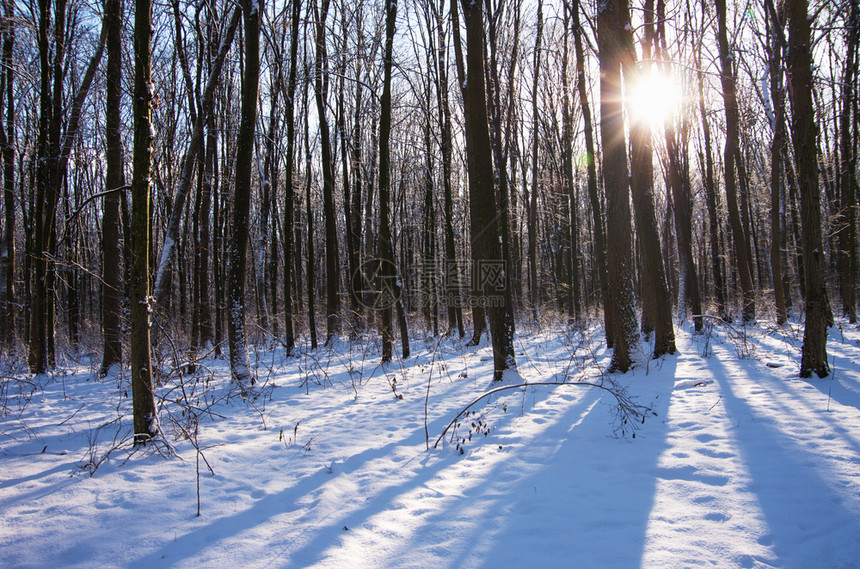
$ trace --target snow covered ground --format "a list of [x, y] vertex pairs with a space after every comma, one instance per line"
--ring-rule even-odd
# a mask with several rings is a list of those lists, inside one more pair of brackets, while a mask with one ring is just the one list
[[698, 336], [679, 330], [679, 355], [651, 361], [626, 376], [604, 376], [608, 356], [598, 332], [521, 331], [516, 344], [520, 375], [527, 382], [587, 381], [623, 387], [636, 403], [650, 409], [643, 425], [619, 422], [615, 398], [605, 390], [578, 385], [509, 390], [479, 402], [435, 450], [432, 443], [460, 410], [487, 390], [491, 372], [490, 347], [469, 348], [451, 339], [413, 342], [413, 357], [379, 368], [376, 341], [348, 342], [285, 359], [280, 351], [257, 353], [258, 397], [244, 400], [228, 380], [224, 363], [210, 358], [193, 376], [172, 374], [159, 389], [160, 421], [167, 442], [132, 453], [128, 377], [93, 380], [96, 363], [85, 361], [50, 379], [11, 374], [4, 362], [0, 406], [0, 564], [4, 567], [156, 567], [505, 568], [748, 567], [825, 568], [860, 567], [860, 330], [833, 328], [828, 348], [836, 374], [823, 380], [797, 378], [801, 329], [783, 331], [762, 322], [745, 336], [722, 326]]

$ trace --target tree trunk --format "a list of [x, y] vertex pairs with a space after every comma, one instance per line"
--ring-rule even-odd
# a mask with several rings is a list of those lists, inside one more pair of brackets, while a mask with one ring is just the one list
[[473, 159], [471, 163], [474, 173], [471, 178], [475, 185], [470, 206], [476, 215], [477, 225], [473, 227], [473, 248], [477, 275], [473, 275], [482, 285], [483, 297], [486, 301], [494, 358], [494, 380], [502, 381], [506, 370], [516, 370], [513, 342], [514, 330], [512, 316], [506, 308], [505, 295], [510, 296], [510, 291], [505, 289], [507, 283], [505, 261], [500, 241], [501, 236], [493, 185], [493, 166], [484, 79], [484, 40], [482, 3], [464, 0], [462, 4], [466, 26], [467, 51], [466, 94], [468, 100], [469, 118], [466, 128], [471, 133]]
[[[423, 253], [420, 269], [422, 276], [423, 307], [427, 328], [431, 330], [434, 337], [438, 335], [438, 304], [436, 296], [437, 292], [436, 284], [438, 271], [436, 260], [436, 213], [433, 199], [435, 192], [434, 173], [435, 167], [434, 162], [432, 136], [432, 117], [430, 111], [432, 103], [432, 94], [428, 84], [425, 102], [427, 109], [423, 131], [425, 154], [425, 170], [423, 178], [424, 188], [423, 221]], [[432, 53], [428, 49], [428, 70], [432, 64]]]
[[347, 292], [349, 299], [349, 317], [347, 321], [350, 327], [350, 335], [354, 337], [360, 329], [358, 289], [353, 286], [353, 277], [358, 271], [358, 261], [356, 241], [356, 234], [353, 228], [355, 217], [352, 212], [353, 203], [351, 195], [352, 189], [350, 173], [350, 167], [354, 167], [349, 157], [350, 143], [346, 121], [346, 77], [349, 30], [349, 21], [345, 16], [341, 21], [341, 58], [339, 62], [339, 81], [337, 103], [337, 124], [336, 129], [339, 135], [342, 173], [343, 203], [344, 213], [343, 218], [347, 260]]
[[251, 181], [257, 113], [257, 101], [260, 71], [259, 43], [260, 39], [261, 3], [257, 0], [241, 0], [244, 31], [244, 75], [242, 84], [241, 115], [237, 140], [232, 225], [229, 250], [229, 276], [228, 339], [230, 350], [231, 377], [244, 389], [249, 383], [253, 385], [254, 381], [250, 368], [246, 344], [245, 323], [245, 286], [249, 232], [249, 221], [251, 190]]
[[[350, 284], [351, 294], [355, 296], [357, 315], [356, 320], [360, 326], [365, 326], [363, 315], [364, 303], [368, 301], [364, 296], [368, 290], [369, 283], [364, 282], [361, 260], [362, 256], [362, 196], [365, 191], [364, 184], [364, 166], [362, 162], [363, 134], [362, 120], [364, 111], [363, 94], [363, 85], [360, 79], [362, 72], [362, 58], [364, 54], [360, 53], [356, 59], [353, 126], [350, 143], [350, 162], [352, 178], [352, 188], [350, 194], [351, 205], [349, 211], [351, 218], [348, 228], [351, 236], [352, 251], [349, 253], [353, 259], [355, 268], [350, 273]], [[358, 4], [356, 18], [356, 33], [358, 37], [359, 50], [363, 49], [364, 42], [363, 23], [363, 3]]]
[[260, 220], [257, 256], [258, 260], [256, 269], [261, 309], [258, 313], [258, 321], [263, 332], [268, 339], [270, 334], [278, 335], [270, 327], [268, 313], [270, 308], [275, 315], [277, 287], [272, 287], [273, 296], [269, 294], [270, 284], [277, 282], [277, 269], [273, 277], [269, 254], [270, 246], [276, 255], [277, 232], [273, 229], [277, 226], [275, 213], [277, 209], [276, 200], [278, 176], [278, 161], [275, 153], [280, 121], [279, 117], [282, 74], [277, 63], [273, 65], [270, 94], [269, 123], [264, 137], [265, 143], [263, 166], [260, 173], [261, 179], [260, 189], [261, 193]]
[[[488, 32], [490, 60], [489, 67], [485, 67], [485, 88], [487, 92], [488, 131], [490, 137], [494, 170], [493, 186], [498, 216], [497, 225], [501, 243], [502, 275], [503, 281], [499, 297], [503, 305], [504, 325], [505, 333], [513, 337], [515, 327], [514, 322], [512, 267], [510, 245], [510, 214], [509, 209], [510, 195], [506, 156], [510, 142], [502, 139], [503, 128], [502, 121], [501, 86], [498, 67], [498, 47], [497, 20], [502, 11], [501, 6], [493, 7], [492, 0], [485, 0], [486, 8], [490, 16], [488, 20]], [[509, 65], [509, 79], [508, 108], [512, 109], [515, 90], [514, 76], [517, 58], [513, 58]], [[512, 34], [512, 52], [517, 54], [519, 38], [519, 13], [516, 3]], [[508, 114], [508, 126], [511, 121]], [[511, 131], [509, 126], [506, 131]]]
[[570, 11], [569, 6], [565, 2], [564, 13], [564, 30], [562, 66], [563, 104], [562, 148], [564, 176], [564, 181], [570, 214], [566, 223], [569, 234], [569, 248], [570, 280], [568, 294], [568, 303], [570, 307], [570, 317], [573, 324], [578, 327], [581, 325], [581, 295], [579, 273], [579, 257], [576, 185], [574, 180], [573, 157], [573, 120], [571, 106], [570, 82], [568, 73], [569, 61], [569, 43]]
[[300, 16], [301, 0], [291, 0], [291, 29], [289, 63], [285, 102], [287, 138], [285, 177], [285, 184], [283, 238], [284, 260], [285, 349], [288, 356], [292, 353], [295, 345], [292, 291], [293, 236], [294, 230], [294, 165], [296, 149], [295, 138], [295, 103], [298, 45], [298, 40], [300, 28]]
[[[687, 308], [693, 311], [695, 332], [701, 332], [703, 327], [702, 308], [698, 278], [693, 253], [693, 241], [692, 222], [693, 210], [691, 185], [688, 169], [681, 149], [687, 146], [682, 139], [680, 145], [675, 133], [675, 116], [667, 119], [664, 125], [664, 136], [668, 161], [668, 177], [673, 196], [676, 237], [683, 283], [684, 297], [678, 301], [684, 307], [683, 314], [687, 315]], [[665, 17], [665, 0], [657, 0], [657, 43], [660, 63], [664, 74], [671, 75], [671, 63], [666, 46]], [[646, 7], [646, 20], [648, 11]]]
[[572, 19], [574, 31], [574, 46], [576, 58], [577, 89], [582, 110], [586, 151], [587, 185], [590, 207], [592, 215], [597, 271], [602, 303], [604, 308], [604, 323], [608, 346], [613, 347], [612, 340], [615, 334], [611, 331], [613, 327], [609, 308], [609, 291], [607, 275], [606, 250], [606, 239], [604, 229], [604, 217], [600, 201], [595, 158], [596, 154], [591, 111], [588, 96], [585, 72], [585, 59], [582, 38], [583, 32], [579, 17], [580, 5], [579, 0], [572, 0], [571, 5]]
[[722, 253], [722, 238], [721, 223], [718, 216], [719, 206], [719, 196], [715, 182], [710, 125], [705, 107], [704, 88], [704, 75], [701, 62], [701, 45], [696, 47], [697, 71], [698, 103], [702, 126], [704, 163], [705, 167], [704, 180], [709, 226], [709, 233], [711, 245], [711, 266], [713, 274], [717, 314], [727, 320], [726, 303], [726, 293], [721, 261]]
[[397, 306], [404, 357], [408, 357], [408, 334], [405, 327], [405, 317], [400, 300], [401, 289], [395, 263], [394, 244], [391, 236], [390, 219], [391, 162], [390, 155], [391, 111], [391, 81], [393, 58], [393, 48], [397, 11], [397, 0], [392, 0], [386, 3], [386, 31], [383, 61], [383, 88], [380, 103], [379, 136], [379, 239], [378, 243], [380, 260], [377, 285], [382, 341], [382, 363], [391, 362], [393, 345], [393, 307]]
[[310, 144], [308, 112], [309, 106], [308, 99], [309, 81], [305, 85], [303, 105], [304, 111], [304, 129], [305, 165], [307, 236], [307, 268], [306, 275], [308, 319], [311, 348], [316, 349], [318, 344], [315, 313], [316, 309], [315, 301], [316, 297], [315, 284], [316, 261], [315, 257], [314, 234], [314, 222], [311, 199], [313, 178], [311, 162], [312, 152]]
[[[3, 35], [2, 48], [4, 87], [0, 92], [0, 98], [5, 98], [6, 108], [6, 120], [4, 125], [0, 114], [0, 125], [3, 165], [4, 229], [0, 243], [0, 314], [6, 323], [0, 331], [0, 347], [10, 348], [14, 343], [16, 326], [15, 293], [15, 229], [16, 225], [15, 206], [15, 146], [16, 142], [15, 127], [15, 101], [13, 84], [14, 72], [12, 63], [14, 42], [14, 26], [9, 25]], [[7, 21], [12, 21], [14, 2], [7, 0], [3, 3]]]
[[[672, 318], [672, 306], [664, 266], [653, 196], [653, 152], [650, 123], [643, 117], [633, 117], [630, 134], [631, 156], [631, 187], [642, 268], [642, 287], [643, 305], [641, 329], [648, 337], [653, 330], [655, 335], [653, 357], [675, 353], [675, 342]], [[623, 66], [626, 84], [632, 85], [641, 80], [642, 75], [650, 73], [650, 64], [654, 34], [653, 19], [653, 1], [647, 0], [644, 8], [645, 24], [642, 46], [643, 52], [642, 70], [637, 68], [635, 51], [627, 6], [619, 4], [621, 23], [626, 50]]]
[[721, 66], [721, 80], [726, 118], [726, 138], [724, 154], [724, 169], [728, 214], [735, 250], [737, 269], [739, 273], [743, 306], [742, 314], [744, 322], [755, 319], [755, 293], [752, 282], [746, 236], [743, 230], [738, 203], [738, 196], [735, 167], [739, 143], [738, 106], [735, 88], [735, 80], [733, 68], [734, 55], [730, 51], [727, 37], [726, 4], [725, 0], [715, 0], [718, 24], [718, 43]]
[[814, 372], [820, 377], [826, 377], [830, 372], [826, 348], [827, 328], [833, 321], [825, 286], [825, 271], [822, 238], [817, 152], [817, 130], [812, 98], [813, 85], [810, 27], [806, 0], [786, 0], [789, 34], [787, 65], [790, 84], [790, 92], [793, 123], [793, 139], [801, 198], [801, 217], [806, 289], [805, 300], [806, 318], [800, 372], [801, 377], [808, 377]]
[[606, 196], [608, 245], [607, 267], [610, 296], [606, 309], [610, 311], [612, 326], [607, 335], [614, 349], [610, 370], [626, 373], [632, 366], [632, 352], [639, 337], [633, 281], [634, 268], [632, 246], [632, 234], [624, 117], [622, 103], [621, 63], [624, 55], [623, 27], [628, 18], [623, 16], [627, 11], [626, 0], [610, 0], [601, 4], [597, 17], [597, 40], [600, 65], [600, 116], [603, 153], [603, 174]]
[[[218, 144], [215, 116], [215, 100], [211, 98], [201, 104], [201, 111], [205, 118], [205, 147], [203, 154], [202, 180], [200, 185], [201, 195], [198, 217], [199, 234], [196, 243], [197, 275], [196, 279], [197, 295], [197, 302], [194, 307], [198, 330], [197, 339], [199, 347], [206, 348], [213, 340], [211, 306], [209, 287], [209, 274], [211, 243], [210, 219], [215, 181], [216, 159]], [[218, 38], [215, 28], [217, 20], [213, 14], [208, 24], [210, 38], [208, 42], [210, 58], [217, 61], [218, 47]]]
[[538, 257], [537, 246], [537, 236], [538, 230], [537, 217], [538, 195], [540, 188], [540, 139], [538, 135], [540, 122], [540, 115], [538, 109], [539, 98], [538, 94], [541, 64], [543, 27], [543, 0], [538, 0], [535, 42], [532, 93], [532, 185], [528, 211], [528, 253], [529, 288], [533, 323], [538, 324], [540, 320], [540, 298], [539, 293], [540, 287], [537, 266]]
[[[464, 122], [467, 126], [464, 131], [468, 192], [470, 200], [469, 212], [472, 255], [472, 265], [470, 270], [471, 296], [471, 303], [473, 319], [473, 336], [469, 343], [470, 346], [477, 346], [487, 327], [487, 312], [484, 305], [483, 292], [475, 273], [478, 269], [476, 265], [477, 254], [476, 249], [476, 237], [483, 230], [476, 206], [472, 202], [476, 201], [475, 188], [476, 182], [475, 178], [473, 133], [468, 126], [471, 122], [471, 112], [466, 66], [462, 50], [457, 0], [451, 0], [451, 14], [455, 59], [463, 107]], [[483, 70], [480, 78], [483, 83]]]
[[460, 338], [465, 336], [460, 288], [460, 268], [457, 262], [456, 247], [453, 225], [452, 157], [453, 144], [451, 130], [451, 116], [448, 87], [447, 38], [442, 19], [442, 13], [446, 0], [439, 0], [440, 4], [436, 12], [436, 22], [438, 33], [438, 50], [436, 62], [437, 78], [437, 100], [439, 112], [439, 124], [444, 195], [445, 262], [444, 281], [448, 314], [449, 334], [456, 326]]
[[323, 183], [323, 212], [325, 233], [326, 287], [326, 345], [329, 345], [339, 331], [340, 326], [339, 319], [340, 308], [339, 283], [340, 277], [336, 214], [334, 207], [334, 188], [335, 178], [329, 126], [326, 116], [326, 108], [328, 93], [328, 59], [326, 47], [326, 24], [330, 0], [321, 0], [321, 5], [316, 12], [316, 34], [315, 91], [320, 137]]
[[28, 365], [30, 371], [35, 374], [46, 373], [48, 366], [48, 360], [46, 342], [46, 277], [47, 265], [45, 254], [48, 237], [45, 233], [46, 205], [49, 189], [52, 184], [51, 175], [51, 156], [49, 127], [52, 113], [51, 94], [51, 69], [49, 63], [48, 27], [50, 22], [50, 0], [39, 0], [39, 15], [38, 38], [40, 69], [40, 97], [39, 130], [37, 144], [37, 153], [38, 159], [36, 164], [34, 214], [32, 221], [33, 235], [33, 292], [30, 309], [30, 319]]
[[106, 104], [105, 119], [106, 131], [105, 178], [106, 190], [112, 192], [105, 196], [102, 224], [103, 280], [102, 285], [102, 310], [103, 356], [100, 372], [101, 377], [107, 375], [113, 366], [120, 365], [122, 356], [121, 333], [122, 289], [121, 258], [120, 200], [118, 191], [124, 185], [120, 111], [122, 88], [122, 52], [121, 37], [122, 33], [123, 7], [122, 0], [108, 0], [105, 5], [105, 21], [108, 29], [107, 46]]
[[144, 444], [158, 433], [158, 428], [154, 400], [152, 373], [150, 332], [150, 315], [152, 306], [149, 280], [151, 215], [150, 211], [153, 139], [151, 125], [151, 115], [153, 98], [151, 69], [152, 7], [149, 0], [140, 0], [135, 3], [134, 38], [134, 73], [133, 110], [134, 134], [132, 188], [130, 283], [130, 357], [135, 444]]
[[854, 0], [850, 5], [846, 45], [846, 57], [842, 87], [842, 105], [840, 117], [841, 185], [841, 206], [839, 230], [839, 257], [840, 291], [843, 316], [847, 317], [852, 324], [857, 322], [856, 299], [855, 291], [857, 268], [856, 224], [857, 214], [856, 192], [857, 182], [856, 176], [857, 170], [856, 148], [852, 139], [851, 118], [857, 95], [858, 42], [860, 38], [860, 8]]
[[770, 95], [773, 107], [773, 136], [770, 149], [771, 167], [770, 191], [771, 203], [770, 219], [771, 223], [771, 246], [770, 259], [777, 324], [781, 326], [786, 322], [788, 317], [785, 293], [783, 283], [782, 252], [782, 229], [784, 216], [782, 174], [783, 165], [782, 159], [785, 142], [785, 95], [782, 83], [783, 70], [782, 65], [783, 56], [781, 38], [784, 24], [773, 12], [768, 20], [770, 33], [769, 56]]

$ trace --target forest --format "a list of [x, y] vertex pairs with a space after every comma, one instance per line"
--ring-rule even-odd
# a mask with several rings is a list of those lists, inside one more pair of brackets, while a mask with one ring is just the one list
[[377, 338], [380, 362], [409, 357], [413, 338], [455, 335], [474, 346], [491, 339], [494, 380], [516, 377], [516, 326], [538, 325], [550, 315], [575, 329], [599, 322], [612, 353], [610, 371], [623, 373], [635, 366], [634, 347], [641, 338], [652, 342], [652, 357], [675, 353], [675, 328], [688, 322], [700, 333], [709, 321], [744, 327], [759, 320], [805, 323], [799, 375], [828, 376], [827, 331], [837, 316], [856, 322], [858, 100], [858, 5], [855, 1], [669, 2], [503, 0], [378, 2], [330, 0], [157, 2], [4, 1], [2, 11], [2, 241], [0, 245], [0, 349], [7, 364], [39, 376], [83, 354], [99, 359], [99, 376], [125, 365], [130, 370], [137, 442], [157, 435], [153, 393], [166, 352], [191, 370], [202, 357], [228, 357], [232, 380], [245, 391], [257, 382], [248, 351], [280, 346], [289, 354], [361, 336]]
[[0, 564], [8, 568], [189, 567], [384, 569], [568, 567], [856, 568], [860, 553], [860, 333], [856, 311], [860, 21], [858, 0], [78, 0], [0, 0]]

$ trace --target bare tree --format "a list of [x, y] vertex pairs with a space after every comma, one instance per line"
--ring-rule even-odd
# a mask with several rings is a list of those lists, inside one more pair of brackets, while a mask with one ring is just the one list
[[241, 4], [244, 32], [244, 73], [242, 87], [241, 116], [237, 141], [232, 226], [229, 255], [229, 284], [228, 339], [230, 347], [230, 361], [232, 378], [243, 388], [254, 381], [250, 368], [246, 345], [245, 322], [245, 286], [249, 233], [249, 219], [251, 195], [251, 181], [257, 113], [257, 101], [260, 73], [260, 27], [262, 6], [259, 0], [242, 0]]
[[[460, 31], [458, 0], [451, 0], [451, 15], [453, 43], [458, 82], [462, 98], [463, 116], [466, 127], [464, 131], [465, 156], [470, 202], [474, 202], [477, 198], [475, 193], [476, 183], [475, 177], [473, 132], [469, 126], [471, 122], [471, 113], [466, 64], [464, 56]], [[473, 328], [473, 336], [469, 343], [472, 347], [478, 345], [482, 336], [487, 331], [487, 314], [482, 300], [483, 292], [478, 280], [473, 274], [471, 281]], [[469, 216], [471, 235], [474, 236], [483, 230], [478, 214], [478, 209], [473, 204], [469, 209]], [[475, 269], [476, 250], [473, 236], [472, 251], [473, 273]]]
[[474, 170], [471, 181], [475, 185], [470, 206], [477, 224], [472, 227], [472, 240], [474, 267], [483, 289], [483, 298], [487, 300], [487, 309], [494, 356], [494, 380], [502, 381], [506, 370], [516, 370], [513, 342], [514, 331], [512, 318], [502, 298], [507, 283], [505, 273], [508, 269], [501, 246], [500, 219], [493, 186], [493, 167], [485, 85], [483, 8], [481, 2], [471, 2], [464, 0], [462, 5], [466, 27], [467, 54], [466, 63], [466, 91], [469, 113], [467, 128], [472, 138], [472, 161], [470, 165]]
[[813, 83], [810, 24], [806, 0], [787, 0], [786, 5], [789, 34], [787, 56], [787, 67], [790, 83], [790, 93], [793, 124], [793, 140], [801, 197], [801, 211], [804, 261], [806, 287], [805, 298], [806, 318], [800, 370], [801, 377], [809, 377], [814, 371], [820, 378], [829, 375], [830, 371], [826, 349], [827, 329], [832, 323], [832, 315], [825, 286], [825, 269], [821, 230], [821, 217], [816, 123], [812, 97], [814, 87]]
[[[701, 61], [701, 39], [695, 49], [698, 95], [697, 99], [702, 129], [702, 141], [701, 160], [704, 164], [704, 183], [705, 189], [711, 251], [710, 259], [715, 291], [717, 311], [720, 317], [727, 318], [726, 309], [726, 294], [722, 266], [722, 238], [721, 222], [718, 215], [720, 209], [719, 196], [715, 181], [710, 123], [705, 106], [704, 73]], [[705, 2], [701, 5], [705, 10]]]
[[283, 231], [284, 269], [285, 341], [287, 354], [290, 355], [295, 346], [293, 305], [292, 296], [292, 276], [295, 190], [294, 183], [294, 167], [296, 150], [295, 119], [295, 104], [298, 46], [300, 23], [301, 0], [291, 0], [290, 5], [291, 10], [289, 67], [287, 77], [285, 101], [287, 140], [285, 175], [284, 218]]
[[609, 304], [605, 309], [611, 311], [612, 328], [606, 333], [612, 335], [613, 354], [611, 369], [624, 373], [632, 367], [632, 352], [639, 337], [633, 281], [632, 233], [624, 118], [622, 106], [622, 79], [621, 68], [624, 55], [624, 26], [628, 21], [626, 0], [610, 0], [600, 4], [597, 16], [597, 38], [600, 66], [600, 120], [603, 155], [603, 176], [606, 193], [607, 231], [609, 239], [607, 246], [608, 285], [610, 293]]
[[604, 228], [604, 217], [599, 195], [596, 162], [596, 148], [593, 130], [593, 123], [587, 88], [587, 80], [585, 70], [585, 58], [582, 37], [584, 33], [580, 21], [580, 0], [571, 0], [571, 17], [574, 35], [574, 47], [576, 59], [576, 82], [583, 119], [583, 129], [586, 151], [587, 190], [591, 210], [598, 279], [601, 299], [604, 309], [604, 324], [608, 344], [611, 348], [613, 335], [611, 320], [612, 314], [609, 308], [609, 293], [606, 258], [606, 240]]
[[330, 343], [339, 330], [340, 297], [339, 292], [340, 270], [337, 234], [337, 227], [334, 197], [335, 174], [329, 125], [326, 112], [329, 80], [328, 57], [326, 43], [326, 22], [329, 10], [330, 0], [320, 0], [320, 4], [315, 7], [315, 40], [316, 50], [314, 86], [319, 126], [322, 163], [323, 185], [323, 210], [325, 237], [326, 287], [326, 344]]
[[539, 158], [540, 146], [540, 140], [537, 134], [540, 121], [540, 114], [538, 109], [539, 99], [538, 93], [540, 77], [542, 50], [541, 46], [543, 35], [543, 0], [538, 0], [537, 12], [533, 73], [532, 94], [532, 183], [528, 211], [528, 279], [533, 321], [537, 323], [540, 317], [539, 313], [540, 301], [539, 294], [540, 286], [537, 265], [538, 261], [537, 240], [538, 231], [537, 222], [538, 196], [540, 188], [540, 162]]
[[435, 14], [435, 20], [438, 37], [435, 70], [438, 113], [438, 124], [442, 157], [442, 169], [444, 196], [444, 207], [443, 212], [445, 236], [446, 287], [449, 333], [456, 327], [461, 338], [465, 335], [459, 287], [460, 271], [457, 261], [456, 247], [453, 226], [452, 155], [453, 144], [448, 76], [449, 68], [447, 55], [448, 49], [448, 41], [442, 16], [446, 0], [439, 0], [438, 8], [432, 1], [428, 2]]
[[66, 176], [69, 159], [78, 136], [83, 106], [104, 50], [107, 30], [103, 23], [97, 47], [74, 94], [66, 118], [63, 113], [65, 79], [68, 68], [66, 61], [66, 22], [68, 5], [66, 0], [58, 0], [55, 5], [53, 27], [53, 57], [49, 63], [51, 45], [49, 41], [50, 3], [43, 0], [39, 4], [39, 17], [38, 36], [40, 67], [40, 98], [38, 156], [35, 190], [34, 247], [35, 251], [34, 268], [35, 289], [31, 309], [28, 365], [33, 373], [44, 373], [54, 361], [55, 273], [48, 259], [55, 256], [57, 239], [56, 216], [61, 194], [61, 188]]
[[385, 5], [386, 33], [383, 60], [383, 88], [380, 104], [379, 139], [379, 264], [377, 275], [377, 283], [382, 341], [382, 363], [389, 362], [392, 358], [393, 330], [393, 307], [400, 295], [400, 287], [396, 273], [396, 266], [394, 262], [394, 247], [391, 235], [390, 203], [391, 177], [390, 141], [391, 119], [391, 83], [393, 47], [397, 10], [397, 0], [388, 0]]
[[860, 42], [860, 8], [855, 0], [850, 3], [847, 25], [846, 50], [843, 77], [839, 128], [840, 138], [841, 170], [840, 174], [841, 188], [841, 201], [840, 222], [838, 230], [839, 246], [840, 293], [842, 304], [842, 313], [853, 323], [857, 322], [856, 297], [855, 286], [856, 282], [857, 266], [856, 224], [857, 216], [856, 190], [857, 186], [857, 149], [852, 134], [852, 111], [856, 113], [858, 69], [858, 46]]
[[730, 52], [727, 33], [726, 0], [715, 0], [718, 25], [717, 37], [721, 67], [721, 79], [726, 119], [726, 139], [724, 153], [724, 171], [729, 222], [735, 247], [735, 252], [741, 287], [743, 307], [743, 321], [749, 321], [755, 319], [755, 292], [753, 286], [747, 244], [748, 239], [743, 227], [738, 202], [736, 166], [739, 149], [739, 123], [735, 76], [733, 63], [735, 55]]
[[[654, 357], [675, 353], [675, 340], [672, 320], [671, 299], [665, 272], [653, 197], [653, 151], [651, 125], [644, 117], [635, 117], [630, 127], [631, 167], [630, 185], [642, 264], [642, 330], [647, 337], [654, 331]], [[650, 63], [654, 38], [653, 2], [646, 0], [644, 12], [645, 16], [644, 34], [642, 43], [643, 57], [641, 70], [637, 65], [627, 5], [619, 6], [625, 47], [623, 70], [626, 84], [631, 86], [642, 80], [642, 75], [650, 73]]]
[[2, 35], [2, 59], [3, 63], [1, 99], [5, 100], [5, 124], [0, 114], [0, 146], [3, 162], [3, 190], [4, 222], [2, 236], [0, 236], [0, 313], [6, 323], [0, 331], [0, 347], [11, 347], [14, 341], [16, 325], [15, 266], [16, 257], [15, 244], [16, 217], [15, 196], [15, 171], [14, 167], [16, 147], [15, 120], [14, 72], [12, 63], [15, 34], [15, 29], [12, 23], [15, 4], [10, 0], [6, 0], [3, 4], [7, 24]]
[[[224, 61], [232, 43], [235, 32], [239, 22], [241, 9], [237, 7], [233, 12], [226, 32], [204, 87], [201, 105], [203, 115], [195, 114], [192, 120], [193, 128], [190, 141], [182, 163], [179, 182], [173, 201], [173, 205], [166, 229], [166, 233], [156, 274], [153, 294], [158, 304], [164, 304], [167, 293], [170, 267], [174, 257], [181, 230], [181, 222], [185, 208], [185, 202], [190, 191], [195, 169], [195, 161], [203, 149], [204, 133], [208, 118], [205, 114], [214, 112], [213, 101]], [[195, 108], [197, 103], [191, 103], [188, 107]]]
[[103, 278], [102, 287], [102, 326], [104, 347], [100, 375], [106, 375], [113, 366], [122, 364], [121, 322], [122, 298], [120, 204], [119, 191], [124, 184], [123, 165], [124, 160], [121, 136], [122, 48], [123, 0], [108, 0], [105, 5], [105, 19], [108, 31], [107, 44], [106, 110], [105, 115], [106, 141], [106, 167], [105, 182], [107, 193], [104, 199], [104, 210], [102, 223]]
[[158, 432], [153, 389], [150, 332], [150, 316], [152, 304], [149, 273], [150, 255], [152, 153], [153, 141], [151, 123], [151, 116], [153, 100], [152, 85], [152, 6], [150, 0], [140, 0], [135, 3], [134, 48], [133, 126], [134, 130], [133, 165], [131, 190], [132, 202], [130, 237], [130, 357], [135, 443], [144, 444]]
[[[667, 159], [667, 180], [673, 196], [673, 206], [681, 279], [681, 294], [679, 300], [680, 313], [686, 318], [688, 308], [692, 310], [695, 330], [699, 332], [703, 329], [702, 308], [698, 277], [693, 255], [693, 235], [692, 228], [693, 210], [691, 182], [682, 149], [685, 145], [677, 139], [675, 126], [677, 121], [674, 116], [665, 120], [663, 130]], [[665, 24], [666, 20], [664, 0], [657, 0], [656, 25], [657, 34], [655, 47], [663, 73], [671, 75], [673, 65], [666, 46], [666, 37]], [[646, 20], [651, 17], [646, 4]]]
[[784, 21], [777, 14], [772, 1], [765, 2], [770, 12], [767, 20], [769, 33], [768, 56], [768, 71], [770, 78], [770, 98], [772, 106], [772, 122], [773, 134], [770, 151], [771, 165], [770, 177], [771, 203], [771, 252], [770, 256], [777, 324], [782, 326], [788, 318], [785, 289], [783, 285], [782, 246], [784, 233], [782, 229], [784, 215], [783, 198], [784, 193], [782, 181], [783, 159], [784, 147], [786, 143], [785, 122], [785, 93], [782, 80], [784, 73], [783, 65]]
[[570, 12], [569, 4], [565, 3], [563, 19], [564, 24], [563, 35], [562, 74], [563, 96], [562, 110], [563, 118], [562, 135], [563, 175], [570, 216], [566, 223], [569, 234], [569, 253], [567, 261], [570, 265], [568, 293], [569, 315], [572, 322], [577, 326], [582, 325], [581, 306], [581, 288], [579, 274], [579, 251], [577, 213], [578, 205], [573, 163], [573, 119], [572, 115], [569, 70], [569, 44]]

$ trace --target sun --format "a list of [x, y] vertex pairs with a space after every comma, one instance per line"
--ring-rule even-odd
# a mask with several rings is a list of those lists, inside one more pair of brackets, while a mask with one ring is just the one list
[[633, 120], [648, 122], [652, 128], [663, 127], [667, 121], [673, 117], [678, 110], [682, 98], [679, 84], [669, 75], [655, 70], [644, 74], [633, 83], [628, 94], [629, 109]]

